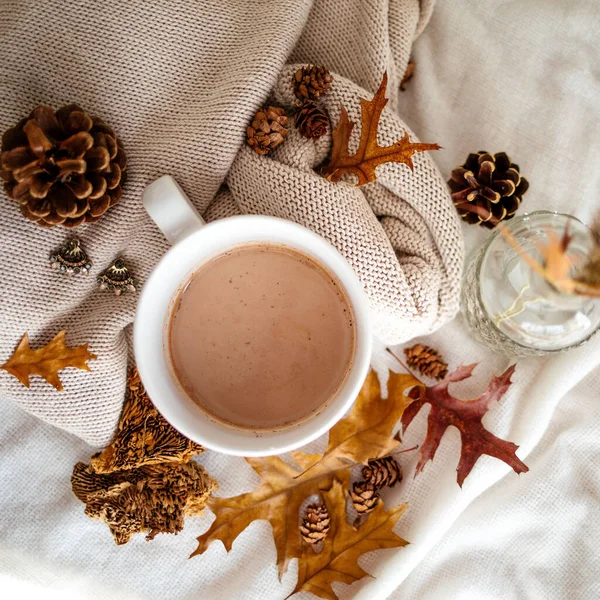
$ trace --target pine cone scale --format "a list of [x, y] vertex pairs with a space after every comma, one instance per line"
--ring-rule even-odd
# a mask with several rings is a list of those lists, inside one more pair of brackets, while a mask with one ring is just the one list
[[488, 200], [490, 203], [495, 204], [499, 202], [501, 198], [501, 193], [497, 192], [490, 187], [484, 187], [479, 190], [479, 194], [484, 198]]
[[35, 155], [39, 158], [45, 158], [47, 152], [52, 151], [52, 144], [44, 132], [35, 121], [29, 120], [25, 125], [23, 129], [26, 135], [29, 146], [34, 155]]
[[12, 150], [3, 152], [0, 158], [0, 163], [3, 169], [9, 171], [14, 171], [25, 167], [31, 164], [36, 164], [37, 159], [35, 155], [31, 152], [29, 148], [20, 146], [22, 147], [17, 147]]
[[63, 124], [65, 131], [69, 133], [74, 132], [89, 132], [93, 126], [93, 120], [84, 112], [80, 110], [73, 110], [66, 119]]
[[34, 120], [36, 125], [41, 129], [46, 136], [55, 140], [59, 139], [63, 133], [63, 129], [53, 109], [48, 106], [38, 106], [32, 113], [30, 119]]
[[82, 175], [77, 175], [70, 178], [70, 181], [66, 182], [65, 185], [73, 194], [77, 200], [82, 200], [88, 198], [93, 190], [93, 185]]
[[37, 174], [26, 178], [22, 181], [29, 183], [29, 192], [32, 198], [39, 199], [45, 198], [52, 185], [52, 181], [46, 180], [41, 175]]
[[103, 196], [106, 191], [108, 186], [105, 178], [96, 173], [92, 173], [88, 178], [92, 185], [92, 190], [88, 196], [89, 200], [95, 200]]
[[106, 176], [105, 180], [107, 184], [107, 189], [112, 190], [116, 188], [121, 180], [121, 169], [116, 163], [112, 163], [109, 167], [109, 171]]
[[110, 196], [106, 194], [97, 200], [91, 202], [89, 208], [89, 213], [91, 217], [98, 217], [102, 215], [106, 212], [110, 206]]
[[88, 150], [92, 148], [94, 144], [94, 139], [88, 132], [80, 132], [73, 135], [62, 142], [61, 142], [59, 146], [62, 151], [67, 152], [70, 157], [75, 158], [82, 158]]
[[88, 170], [93, 172], [98, 171], [104, 171], [109, 166], [110, 160], [110, 156], [107, 149], [102, 147], [96, 147], [87, 151], [84, 156], [86, 165]]
[[28, 206], [32, 214], [40, 218], [46, 217], [48, 215], [52, 212], [52, 205], [48, 199], [44, 198], [33, 202], [29, 202]]

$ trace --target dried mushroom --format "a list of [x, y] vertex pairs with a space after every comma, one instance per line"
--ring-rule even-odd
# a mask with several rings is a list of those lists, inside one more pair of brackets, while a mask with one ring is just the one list
[[115, 438], [112, 443], [101, 452], [91, 458], [92, 466], [97, 473], [111, 473], [118, 470], [135, 469], [143, 466], [168, 462], [183, 462], [204, 451], [202, 446], [184, 437], [166, 421], [153, 405], [144, 388], [135, 366], [130, 372], [127, 383], [127, 395]]
[[92, 467], [80, 462], [75, 465], [71, 480], [73, 492], [86, 506], [85, 512], [90, 517], [105, 521], [118, 544], [126, 544], [134, 533], [145, 532], [147, 540], [152, 540], [157, 533], [177, 533], [183, 529], [185, 516], [195, 516], [201, 513], [210, 494], [218, 485], [194, 460], [186, 463], [167, 463], [136, 468], [110, 474], [95, 473]]

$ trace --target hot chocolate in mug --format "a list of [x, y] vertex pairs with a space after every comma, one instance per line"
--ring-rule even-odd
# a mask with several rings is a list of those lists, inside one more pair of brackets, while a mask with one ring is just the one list
[[[138, 369], [149, 396], [162, 415], [186, 437], [210, 449], [227, 454], [245, 456], [265, 456], [283, 453], [305, 445], [328, 431], [348, 410], [356, 398], [369, 369], [372, 347], [372, 335], [367, 298], [359, 281], [350, 266], [337, 250], [320, 236], [297, 224], [273, 217], [249, 215], [231, 217], [206, 224], [172, 177], [163, 176], [148, 186], [143, 193], [144, 207], [172, 245], [171, 249], [164, 255], [143, 287], [139, 301], [134, 326], [134, 350]], [[296, 256], [330, 276], [351, 311], [352, 345], [347, 368], [329, 398], [309, 416], [285, 426], [270, 428], [258, 427], [241, 427], [201, 408], [180, 376], [171, 347], [174, 316], [196, 276], [210, 269], [218, 276], [220, 268], [227, 268], [221, 256], [234, 257], [246, 248], [275, 248], [274, 259], [283, 251], [282, 259]], [[223, 378], [223, 403], [226, 397], [227, 375], [204, 370], [212, 376], [212, 405], [218, 407], [221, 398], [218, 376]], [[228, 338], [244, 343], [242, 334], [233, 336], [231, 329], [240, 318], [232, 314], [232, 321], [227, 323]], [[309, 295], [303, 299], [303, 315], [310, 315], [314, 308]], [[202, 360], [211, 361], [210, 351], [203, 347]], [[202, 321], [197, 321], [194, 331], [202, 332]], [[221, 318], [227, 321], [228, 313], [220, 308]], [[193, 345], [196, 338], [188, 336], [189, 343]], [[287, 327], [284, 319], [278, 326]], [[283, 385], [282, 402], [286, 400]]]

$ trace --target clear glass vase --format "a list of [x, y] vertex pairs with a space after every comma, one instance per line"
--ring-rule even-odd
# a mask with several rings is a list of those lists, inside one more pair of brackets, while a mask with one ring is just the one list
[[[477, 337], [495, 351], [511, 356], [533, 356], [563, 351], [584, 344], [600, 327], [600, 299], [560, 292], [527, 264], [518, 252], [499, 231], [495, 230], [485, 244], [475, 252], [465, 271], [462, 294], [462, 313]], [[527, 254], [541, 263], [538, 244], [548, 242], [547, 233], [552, 229], [560, 238], [566, 229], [572, 238], [567, 251], [574, 272], [584, 262], [594, 243], [590, 231], [583, 223], [573, 216], [545, 211], [538, 211], [512, 220], [506, 226]]]

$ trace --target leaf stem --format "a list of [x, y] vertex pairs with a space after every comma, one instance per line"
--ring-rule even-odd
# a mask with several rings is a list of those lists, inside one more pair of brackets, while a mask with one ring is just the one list
[[[391, 452], [383, 456], [368, 459], [369, 461], [374, 460], [378, 460], [386, 457], [408, 452], [413, 451], [419, 448], [418, 444], [410, 448]], [[336, 472], [341, 471], [352, 468], [358, 465], [366, 466], [362, 463], [356, 462], [352, 462], [345, 466], [335, 470]], [[318, 463], [316, 463], [301, 473], [292, 478], [295, 479], [302, 476]]]
[[386, 348], [386, 351], [394, 357], [400, 364], [409, 374], [414, 375], [407, 365], [389, 348]]

